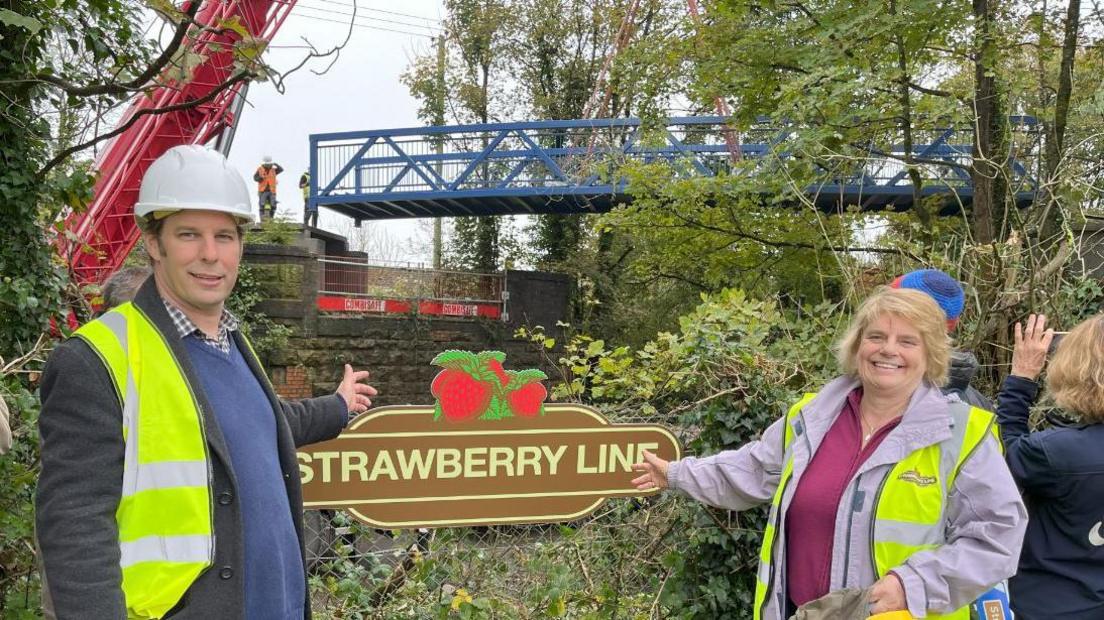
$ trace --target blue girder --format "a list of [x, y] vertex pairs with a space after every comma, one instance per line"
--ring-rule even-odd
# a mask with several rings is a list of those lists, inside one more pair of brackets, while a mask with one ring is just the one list
[[[754, 174], [774, 158], [783, 160], [793, 156], [786, 146], [794, 127], [771, 125], [765, 120], [747, 130], [731, 130], [722, 116], [672, 118], [659, 127], [634, 118], [499, 123], [314, 134], [310, 136], [311, 201], [359, 220], [450, 216], [601, 212], [631, 200], [620, 166], [627, 162], [669, 162], [678, 176], [714, 176], [720, 174]], [[807, 198], [826, 211], [854, 205], [867, 209], [910, 207], [914, 194], [905, 167], [903, 146], [872, 147], [845, 172], [823, 170], [823, 178], [804, 190]], [[973, 191], [969, 176], [972, 131], [952, 128], [917, 130], [912, 151], [923, 180], [923, 196], [942, 195], [947, 212], [971, 202]], [[1008, 167], [1021, 205], [1033, 200], [1035, 186], [1028, 171], [1037, 149], [1037, 123], [1033, 117], [1017, 116], [1009, 120], [1016, 133], [1014, 156]], [[735, 137], [737, 149], [726, 143], [725, 134]]]

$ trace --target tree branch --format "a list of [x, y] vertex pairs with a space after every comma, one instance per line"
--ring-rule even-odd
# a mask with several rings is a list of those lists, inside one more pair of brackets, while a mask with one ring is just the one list
[[342, 42], [325, 52], [319, 52], [311, 42], [304, 37], [302, 39], [309, 47], [311, 51], [295, 66], [285, 72], [272, 71], [273, 77], [273, 84], [279, 93], [284, 93], [284, 82], [287, 77], [301, 69], [313, 58], [322, 58], [330, 56], [334, 56], [329, 65], [321, 71], [313, 71], [317, 76], [327, 73], [340, 57], [340, 53], [349, 42], [352, 35], [358, 8], [357, 0], [353, 0], [352, 11], [345, 38]]
[[195, 23], [195, 16], [203, 2], [196, 1], [191, 3], [177, 27], [173, 37], [160, 56], [140, 74], [128, 82], [100, 84], [77, 85], [51, 74], [37, 74], [35, 79], [49, 83], [62, 89], [68, 94], [83, 97], [102, 95], [126, 95], [140, 89], [146, 85], [170, 63], [173, 57], [182, 44], [189, 29]]
[[908, 84], [909, 88], [918, 92], [935, 96], [950, 98], [961, 99], [952, 93], [944, 90], [925, 87], [909, 80]]
[[116, 136], [126, 131], [142, 116], [161, 114], [190, 109], [209, 102], [225, 90], [237, 83], [254, 77], [251, 71], [241, 71], [215, 87], [206, 96], [182, 103], [162, 107], [139, 110], [126, 122], [110, 132], [96, 136], [84, 142], [72, 146], [60, 152], [40, 169], [36, 174], [39, 179], [44, 178], [49, 171], [61, 163], [71, 155], [100, 142]]
[[970, 166], [951, 161], [918, 157], [912, 157], [909, 159], [871, 147], [852, 143], [851, 147], [861, 150], [866, 150], [870, 153], [878, 156], [896, 160], [906, 163], [914, 163], [934, 165], [955, 168], [968, 172], [972, 171]]

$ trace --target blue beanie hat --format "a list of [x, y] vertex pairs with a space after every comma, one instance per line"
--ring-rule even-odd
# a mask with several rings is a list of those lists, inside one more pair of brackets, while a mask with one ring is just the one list
[[964, 291], [958, 281], [942, 271], [934, 269], [926, 269], [911, 272], [898, 277], [891, 283], [891, 288], [905, 288], [918, 290], [927, 294], [936, 301], [946, 315], [948, 330], [953, 330], [964, 307], [965, 300]]

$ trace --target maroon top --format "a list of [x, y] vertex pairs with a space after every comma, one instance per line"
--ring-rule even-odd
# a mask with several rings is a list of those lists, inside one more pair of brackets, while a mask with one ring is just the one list
[[786, 517], [785, 529], [791, 534], [786, 537], [787, 593], [791, 601], [798, 606], [826, 595], [829, 591], [836, 517], [841, 499], [859, 467], [868, 459], [889, 432], [898, 425], [900, 418], [887, 423], [876, 432], [864, 448], [862, 444], [863, 431], [859, 410], [863, 392], [860, 386], [850, 393], [837, 420], [833, 423], [800, 479]]

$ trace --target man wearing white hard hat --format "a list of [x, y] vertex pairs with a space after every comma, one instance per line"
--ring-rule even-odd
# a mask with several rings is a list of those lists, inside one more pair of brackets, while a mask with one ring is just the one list
[[261, 221], [274, 219], [276, 208], [277, 175], [283, 172], [283, 168], [278, 164], [273, 162], [273, 157], [265, 155], [262, 164], [256, 169], [253, 178], [258, 184], [258, 198]]
[[225, 618], [302, 619], [310, 616], [304, 564], [301, 491], [295, 447], [336, 437], [352, 414], [367, 410], [375, 390], [362, 382], [369, 373], [345, 366], [343, 379], [334, 395], [294, 402], [278, 400], [235, 317], [224, 306], [234, 286], [243, 249], [242, 225], [253, 221], [246, 182], [219, 153], [197, 146], [178, 146], [164, 153], [146, 172], [135, 209], [153, 273], [133, 298], [84, 326], [54, 351], [43, 374], [40, 424], [42, 465], [36, 501], [36, 525], [44, 566], [44, 593], [58, 618]]

